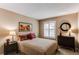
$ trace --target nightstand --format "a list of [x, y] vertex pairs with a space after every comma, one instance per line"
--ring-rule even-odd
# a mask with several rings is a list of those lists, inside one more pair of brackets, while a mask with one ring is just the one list
[[14, 52], [18, 53], [19, 49], [18, 51], [18, 43], [15, 41], [11, 41], [13, 42], [8, 43], [10, 44], [4, 43], [4, 54], [6, 55], [10, 53]]

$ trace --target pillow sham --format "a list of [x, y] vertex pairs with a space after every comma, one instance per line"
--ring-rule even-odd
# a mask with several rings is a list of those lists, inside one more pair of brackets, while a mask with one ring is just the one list
[[25, 35], [19, 35], [19, 39], [20, 41], [27, 40], [27, 36]]
[[36, 38], [36, 37], [35, 33], [30, 33], [28, 34], [27, 35], [27, 39], [31, 39]]

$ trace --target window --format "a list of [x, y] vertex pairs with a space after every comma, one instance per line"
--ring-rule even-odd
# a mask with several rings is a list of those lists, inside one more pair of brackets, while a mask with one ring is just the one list
[[55, 38], [56, 31], [55, 33], [56, 27], [56, 21], [51, 21], [53, 22], [44, 23], [44, 37], [51, 38]]

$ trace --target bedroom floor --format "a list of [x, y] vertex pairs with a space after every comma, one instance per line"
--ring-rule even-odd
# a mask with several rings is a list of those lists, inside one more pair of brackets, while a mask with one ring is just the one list
[[57, 55], [79, 55], [79, 51], [78, 50], [74, 52], [75, 51], [67, 49], [61, 48], [59, 48], [56, 54]]
[[[62, 48], [59, 48], [57, 52], [56, 51], [56, 55], [79, 55], [79, 52], [75, 52], [71, 50]], [[10, 55], [25, 55], [25, 54], [20, 52], [18, 53], [12, 52], [14, 53], [7, 54]], [[26, 55], [28, 55], [27, 53]]]

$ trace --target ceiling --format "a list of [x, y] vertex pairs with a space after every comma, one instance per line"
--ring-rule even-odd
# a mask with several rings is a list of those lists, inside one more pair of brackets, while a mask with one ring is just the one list
[[75, 3], [0, 3], [0, 8], [3, 8], [17, 13], [30, 17], [37, 19], [37, 20], [51, 17], [63, 15], [77, 12], [79, 11], [79, 4]]

